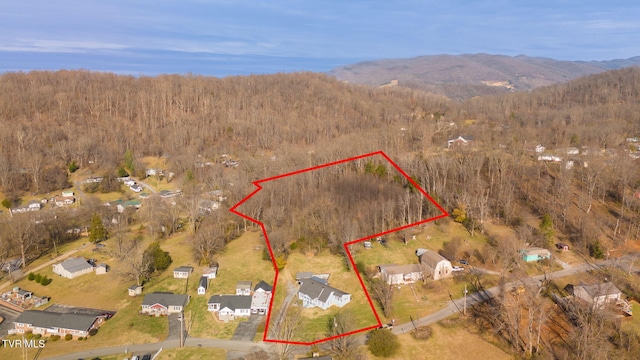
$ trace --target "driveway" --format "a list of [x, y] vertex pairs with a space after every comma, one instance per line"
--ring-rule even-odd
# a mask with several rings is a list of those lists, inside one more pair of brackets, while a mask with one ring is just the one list
[[[179, 319], [181, 314], [171, 314], [167, 316], [168, 320], [168, 335], [165, 341], [169, 341], [174, 340], [179, 342], [180, 338], [181, 322]], [[184, 331], [185, 339], [187, 334], [186, 327], [186, 322], [185, 320]]]
[[240, 341], [253, 341], [254, 338], [257, 332], [257, 328], [261, 321], [263, 321], [266, 315], [251, 314], [248, 320], [240, 322], [231, 340]]

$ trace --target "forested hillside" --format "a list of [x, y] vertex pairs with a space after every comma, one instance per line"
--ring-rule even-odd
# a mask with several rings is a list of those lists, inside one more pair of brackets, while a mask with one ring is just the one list
[[[125, 152], [133, 153], [135, 165], [144, 156], [164, 156], [180, 182], [190, 172], [201, 186], [229, 191], [230, 202], [247, 194], [252, 180], [383, 149], [449, 211], [457, 210], [469, 231], [483, 231], [483, 223], [489, 219], [518, 228], [519, 238], [514, 241], [548, 245], [529, 220], [550, 215], [558, 238], [569, 240], [586, 251], [597, 241], [610, 247], [637, 237], [640, 231], [639, 200], [633, 197], [639, 178], [637, 162], [632, 156], [637, 144], [626, 140], [640, 134], [639, 69], [617, 70], [534, 91], [475, 98], [460, 104], [421, 91], [397, 88], [379, 89], [342, 83], [327, 76], [309, 73], [219, 78], [188, 76], [135, 77], [80, 71], [10, 73], [0, 76], [0, 186], [7, 198], [17, 199], [26, 194], [43, 193], [67, 186], [67, 167], [73, 161], [97, 175], [115, 171], [122, 163]], [[539, 161], [534, 149], [539, 144], [546, 146], [545, 154], [561, 156], [561, 163]], [[230, 172], [218, 163], [224, 153], [239, 160], [240, 166]], [[447, 148], [447, 140], [461, 135], [474, 137], [470, 145]], [[218, 162], [217, 166], [199, 167], [196, 163], [206, 160]], [[567, 155], [567, 148], [578, 148], [579, 154]]]
[[[640, 237], [640, 159], [640, 68], [627, 68], [581, 78], [565, 84], [496, 96], [476, 97], [462, 103], [417, 90], [396, 87], [378, 88], [348, 84], [320, 74], [307, 73], [215, 78], [192, 76], [133, 77], [83, 71], [8, 73], [0, 76], [0, 188], [6, 208], [73, 186], [80, 190], [80, 181], [89, 177], [105, 177], [99, 188], [106, 193], [121, 188], [115, 178], [125, 171], [143, 179], [151, 158], [163, 164], [180, 196], [168, 200], [156, 195], [144, 200], [141, 209], [117, 215], [96, 198], [83, 199], [80, 205], [68, 210], [56, 208], [31, 214], [0, 215], [0, 260], [19, 256], [27, 261], [77, 236], [76, 230], [102, 218], [115, 249], [113, 255], [125, 265], [136, 263], [126, 259], [143, 237], [164, 238], [188, 225], [187, 241], [198, 264], [214, 263], [216, 254], [251, 224], [225, 210], [253, 191], [256, 180], [380, 150], [385, 152], [468, 230], [470, 237], [481, 231], [489, 240], [473, 254], [475, 261], [511, 271], [519, 264], [517, 250], [527, 246], [551, 247], [558, 241], [568, 242], [580, 256], [600, 258], [617, 249], [630, 248]], [[357, 234], [408, 224], [433, 215], [433, 206], [421, 196], [412, 196], [412, 188], [379, 164], [362, 162], [349, 171], [353, 176], [338, 182], [327, 172], [321, 181], [312, 177], [280, 183], [240, 209], [275, 228], [276, 255], [285, 259], [298, 245], [300, 250], [338, 249]], [[213, 193], [223, 206], [202, 211], [202, 202]], [[491, 225], [510, 230], [511, 237], [498, 237], [487, 229]], [[638, 288], [629, 284], [625, 293], [640, 296]], [[342, 211], [352, 206], [358, 214], [350, 217]], [[139, 279], [142, 273], [135, 269], [125, 273]], [[391, 203], [391, 194], [405, 203]], [[354, 234], [334, 231], [341, 226]], [[605, 342], [607, 347], [620, 347], [613, 341]], [[376, 193], [380, 200], [361, 196]], [[294, 184], [307, 190], [294, 191]]]

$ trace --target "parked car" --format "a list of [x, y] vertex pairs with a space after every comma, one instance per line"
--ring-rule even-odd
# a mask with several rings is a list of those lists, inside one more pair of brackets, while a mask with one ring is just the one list
[[464, 259], [460, 259], [458, 262], [463, 265], [469, 265], [469, 262], [468, 261]]
[[459, 271], [464, 271], [464, 268], [459, 266], [453, 266], [452, 269], [452, 271], [456, 272]]

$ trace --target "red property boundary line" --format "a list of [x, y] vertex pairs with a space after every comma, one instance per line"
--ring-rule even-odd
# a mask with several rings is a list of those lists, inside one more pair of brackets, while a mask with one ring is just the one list
[[274, 296], [271, 297], [263, 338], [264, 342], [282, 343], [300, 345], [311, 345], [370, 330], [380, 327], [382, 324], [368, 291], [357, 268], [348, 246], [362, 241], [408, 228], [449, 216], [447, 212], [409, 176], [394, 162], [382, 151], [378, 151], [325, 164], [280, 175], [255, 181], [252, 183], [257, 187], [254, 191], [248, 195], [230, 209], [231, 212], [259, 225], [262, 230], [265, 239], [275, 272], [273, 291], [275, 295], [279, 274], [272, 248], [267, 232], [263, 223], [244, 214], [236, 209], [262, 189], [261, 182], [262, 183], [302, 173], [348, 162], [378, 155], [383, 157], [397, 170], [419, 191], [434, 205], [441, 211], [440, 215], [417, 222], [351, 241], [343, 244], [352, 267], [356, 274], [377, 321], [376, 325], [337, 335], [310, 342], [302, 342], [273, 339], [268, 339], [269, 327], [272, 311]]

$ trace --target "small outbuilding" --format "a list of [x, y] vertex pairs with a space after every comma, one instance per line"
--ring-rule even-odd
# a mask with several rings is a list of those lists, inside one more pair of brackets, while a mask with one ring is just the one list
[[109, 265], [108, 265], [104, 263], [99, 263], [95, 268], [95, 273], [98, 275], [106, 274], [110, 269]]
[[199, 281], [199, 285], [197, 291], [198, 294], [201, 295], [205, 295], [208, 287], [208, 283], [209, 279], [205, 276], [202, 276]]
[[143, 288], [143, 286], [141, 285], [134, 284], [128, 288], [128, 292], [129, 296], [135, 297], [136, 296], [142, 294]]
[[173, 273], [173, 277], [176, 278], [184, 278], [184, 279], [188, 278], [191, 273], [193, 272], [194, 268], [190, 266], [181, 266], [179, 267], [174, 269]]

